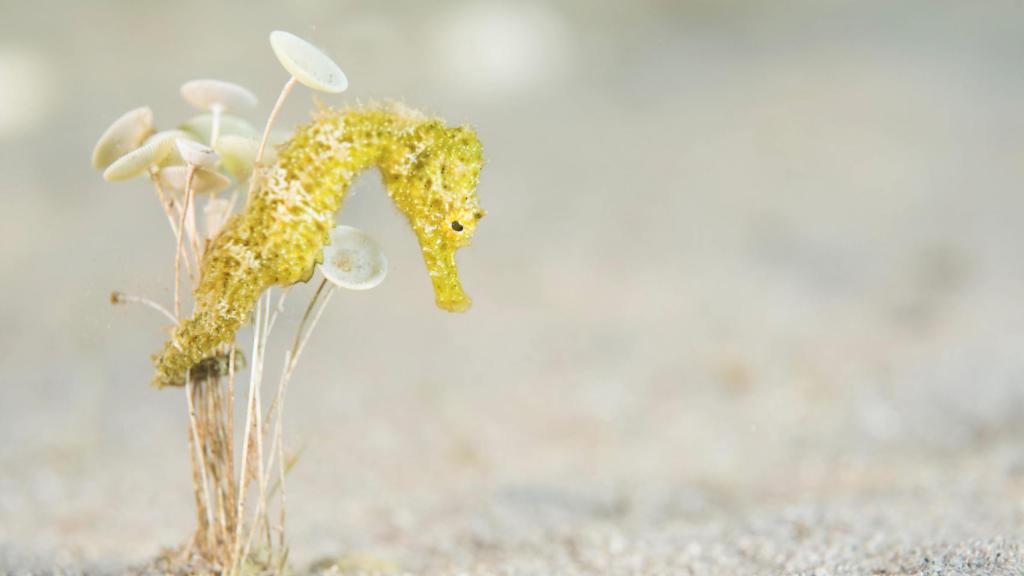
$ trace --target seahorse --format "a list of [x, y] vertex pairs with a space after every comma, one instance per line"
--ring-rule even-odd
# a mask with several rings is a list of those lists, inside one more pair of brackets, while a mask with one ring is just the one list
[[275, 162], [257, 169], [253, 177], [258, 178], [244, 210], [228, 221], [203, 256], [193, 316], [179, 324], [161, 351], [154, 356], [156, 386], [180, 385], [187, 370], [216, 351], [216, 347], [232, 342], [238, 329], [247, 322], [261, 294], [271, 286], [286, 286], [310, 280], [351, 182], [364, 170], [377, 166], [388, 194], [408, 221], [419, 242], [439, 308], [455, 312], [467, 310], [471, 302], [461, 286], [455, 261], [455, 251], [467, 245], [484, 213], [475, 194], [483, 161], [482, 147], [474, 131], [467, 127], [447, 128], [444, 122], [396, 104], [337, 109], [321, 106], [309, 123], [299, 127], [292, 138], [281, 146]]

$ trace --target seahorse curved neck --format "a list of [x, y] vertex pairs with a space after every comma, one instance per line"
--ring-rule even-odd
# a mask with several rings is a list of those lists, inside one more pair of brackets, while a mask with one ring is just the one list
[[154, 357], [157, 372], [154, 382], [157, 386], [181, 384], [187, 370], [225, 344], [232, 342], [237, 331], [249, 318], [262, 292], [272, 285], [286, 286], [309, 280], [322, 257], [322, 250], [351, 182], [368, 167], [379, 167], [389, 195], [417, 233], [440, 307], [463, 311], [470, 303], [461, 288], [454, 265], [454, 250], [467, 243], [472, 229], [454, 233], [446, 224], [465, 219], [470, 227], [483, 215], [476, 201], [475, 188], [483, 156], [473, 132], [463, 128], [448, 129], [440, 122], [406, 109], [393, 106], [343, 110], [321, 109], [312, 122], [298, 129], [292, 139], [282, 147], [275, 163], [257, 171], [255, 191], [243, 212], [233, 217], [215, 239], [203, 259], [200, 281], [195, 291], [194, 317], [181, 323], [161, 352]]

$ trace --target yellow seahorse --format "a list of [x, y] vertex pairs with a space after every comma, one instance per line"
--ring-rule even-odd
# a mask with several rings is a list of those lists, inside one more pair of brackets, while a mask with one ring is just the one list
[[180, 384], [187, 370], [214, 352], [217, 346], [232, 342], [239, 327], [248, 320], [261, 294], [271, 285], [285, 286], [309, 280], [322, 258], [322, 251], [348, 188], [355, 177], [369, 167], [378, 166], [390, 198], [407, 218], [418, 239], [439, 307], [451, 311], [465, 311], [471, 304], [459, 281], [455, 261], [455, 250], [468, 244], [478, 220], [484, 216], [475, 192], [483, 161], [481, 144], [472, 130], [464, 127], [449, 128], [442, 122], [395, 104], [339, 110], [320, 108], [310, 123], [299, 128], [291, 139], [281, 147], [276, 162], [257, 171], [255, 191], [243, 212], [233, 217], [212, 242], [203, 259], [193, 318], [180, 323], [160, 353], [154, 356], [156, 387]]

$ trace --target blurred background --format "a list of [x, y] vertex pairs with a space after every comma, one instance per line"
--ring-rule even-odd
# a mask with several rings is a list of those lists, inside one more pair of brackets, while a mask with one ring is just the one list
[[[1014, 544], [1024, 532], [1024, 193], [1024, 5], [1010, 1], [544, 1], [34, 2], [0, 2], [0, 559], [113, 567], [138, 563], [185, 539], [193, 523], [183, 394], [150, 388], [150, 355], [164, 342], [162, 319], [144, 308], [109, 306], [111, 289], [172, 299], [174, 241], [146, 182], [106, 183], [88, 164], [94, 140], [121, 112], [148, 103], [164, 129], [194, 114], [177, 93], [181, 82], [208, 76], [242, 83], [262, 97], [252, 123], [261, 125], [286, 77], [266, 42], [270, 30], [287, 29], [323, 47], [347, 72], [351, 88], [328, 105], [395, 99], [478, 130], [487, 158], [478, 193], [489, 214], [458, 261], [474, 309], [461, 316], [437, 310], [414, 238], [372, 172], [358, 180], [339, 220], [368, 230], [381, 242], [393, 266], [378, 290], [336, 296], [295, 376], [286, 411], [287, 447], [301, 456], [288, 484], [292, 559], [300, 565], [326, 555], [367, 553], [412, 570], [507, 566], [566, 572], [622, 550], [677, 566], [793, 570], [826, 565], [837, 541], [847, 562], [966, 542]], [[314, 98], [301, 88], [287, 102], [281, 127], [307, 120]], [[292, 299], [279, 340], [288, 341], [305, 296]]]

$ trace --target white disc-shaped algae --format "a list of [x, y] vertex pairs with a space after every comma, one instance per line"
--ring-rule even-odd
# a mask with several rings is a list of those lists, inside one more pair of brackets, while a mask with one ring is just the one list
[[[226, 176], [214, 171], [203, 169], [195, 169], [192, 180], [192, 192], [196, 194], [216, 194], [230, 187], [231, 181]], [[184, 166], [170, 166], [160, 169], [158, 176], [162, 185], [169, 189], [180, 192], [185, 190], [188, 168]]]
[[379, 246], [368, 234], [352, 226], [339, 225], [330, 232], [330, 242], [324, 249], [321, 270], [326, 279], [334, 285], [352, 290], [368, 290], [380, 284], [387, 275], [388, 263], [386, 258]]
[[235, 83], [213, 79], [199, 79], [187, 82], [182, 85], [180, 91], [183, 98], [194, 107], [201, 110], [209, 111], [219, 108], [223, 111], [230, 110], [234, 111], [253, 108], [257, 105], [257, 98], [251, 91]]
[[171, 152], [173, 148], [172, 140], [168, 139], [145, 144], [117, 159], [107, 167], [103, 174], [104, 179], [108, 181], [119, 181], [133, 178], [147, 171], [150, 167], [159, 165]]
[[255, 139], [236, 135], [227, 135], [220, 137], [214, 148], [221, 158], [221, 165], [239, 182], [246, 180], [251, 175], [255, 159], [258, 153], [259, 141]]
[[[240, 117], [223, 113], [220, 117], [220, 137], [230, 134], [254, 138], [260, 138], [260, 133], [251, 123]], [[209, 142], [212, 135], [213, 114], [203, 114], [194, 117], [181, 124], [179, 128], [194, 135], [199, 141]]]
[[117, 119], [106, 129], [97, 142], [93, 150], [92, 161], [93, 166], [98, 169], [105, 169], [121, 157], [140, 146], [148, 135], [153, 134], [153, 113], [150, 107], [144, 106], [132, 110], [124, 114]]
[[178, 138], [174, 141], [178, 152], [186, 163], [197, 167], [210, 169], [214, 168], [219, 160], [219, 155], [211, 148], [205, 145], [186, 138]]
[[145, 140], [144, 144], [156, 143], [162, 146], [167, 146], [170, 151], [159, 163], [161, 167], [170, 165], [183, 164], [184, 162], [175, 145], [175, 140], [181, 138], [191, 140], [197, 139], [192, 133], [176, 129], [161, 131], [151, 135]]
[[340, 93], [347, 89], [349, 83], [344, 73], [336, 63], [319, 49], [304, 39], [285, 31], [275, 31], [270, 34], [270, 43], [275, 54], [284, 68], [299, 82], [314, 90], [331, 93]]

